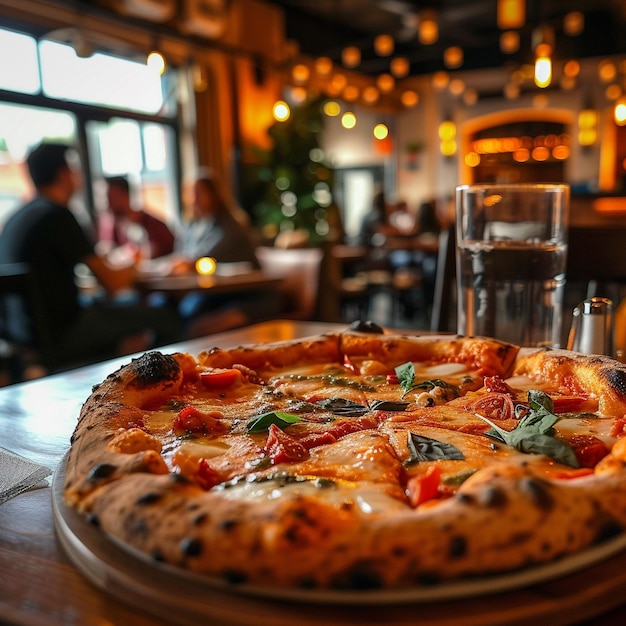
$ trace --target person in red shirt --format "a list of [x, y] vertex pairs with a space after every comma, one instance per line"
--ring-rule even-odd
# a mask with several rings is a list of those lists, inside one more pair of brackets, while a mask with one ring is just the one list
[[168, 226], [162, 221], [144, 210], [132, 208], [129, 180], [125, 176], [107, 177], [107, 196], [109, 212], [101, 217], [98, 223], [98, 235], [101, 242], [107, 242], [113, 247], [126, 247], [142, 258], [156, 258], [169, 254], [173, 251], [175, 238]]

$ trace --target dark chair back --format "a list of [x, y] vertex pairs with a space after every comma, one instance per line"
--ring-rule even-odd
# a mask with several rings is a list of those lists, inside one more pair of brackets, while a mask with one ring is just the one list
[[434, 332], [456, 332], [456, 239], [455, 224], [444, 230], [440, 233], [434, 294], [431, 316], [430, 330]]
[[626, 285], [626, 226], [604, 226], [602, 227], [570, 227], [568, 238], [568, 251], [566, 277], [568, 282], [580, 282], [587, 283], [587, 297], [598, 295], [604, 295], [610, 297], [609, 291], [614, 291], [616, 286]]
[[[45, 308], [40, 298], [35, 279], [27, 263], [14, 263], [12, 264], [0, 264], [0, 337], [11, 353], [31, 362], [35, 361], [44, 368], [50, 367], [53, 363], [53, 338], [48, 326]], [[24, 314], [30, 323], [28, 328], [18, 322], [18, 318]]]

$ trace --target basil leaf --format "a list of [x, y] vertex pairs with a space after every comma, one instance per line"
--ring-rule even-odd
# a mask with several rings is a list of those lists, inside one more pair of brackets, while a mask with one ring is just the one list
[[528, 399], [531, 409], [537, 411], [543, 409], [549, 413], [554, 413], [554, 407], [552, 399], [545, 393], [541, 391], [536, 390], [532, 390], [528, 392]]
[[411, 456], [403, 463], [407, 466], [422, 462], [438, 460], [464, 460], [465, 458], [462, 452], [450, 443], [440, 441], [410, 432], [408, 432], [407, 445]]
[[522, 439], [517, 447], [521, 451], [526, 453], [543, 454], [553, 459], [571, 467], [578, 467], [579, 463], [572, 448], [567, 442], [548, 435], [540, 434], [533, 434]]
[[331, 398], [318, 401], [314, 404], [316, 404], [336, 415], [351, 417], [358, 417], [363, 415], [369, 411], [368, 407], [345, 398]]
[[404, 391], [403, 398], [411, 389], [415, 379], [415, 371], [413, 362], [410, 361], [401, 365], [400, 365], [395, 368], [395, 372], [398, 378], [399, 384]]
[[273, 424], [279, 427], [283, 428], [295, 423], [302, 421], [300, 417], [296, 415], [288, 413], [275, 411], [263, 414], [248, 421], [246, 429], [248, 433], [254, 433], [266, 431], [268, 430], [270, 425]]
[[530, 408], [528, 412], [518, 423], [515, 429], [508, 431], [501, 428], [485, 417], [476, 413], [475, 415], [492, 427], [484, 435], [503, 442], [525, 453], [542, 454], [562, 463], [575, 468], [580, 466], [574, 452], [568, 442], [556, 438], [554, 426], [560, 418], [553, 412], [554, 408], [551, 398], [541, 391], [529, 391], [528, 396]]
[[373, 401], [370, 406], [370, 410], [375, 411], [377, 410], [393, 412], [399, 412], [403, 411], [408, 407], [410, 403], [405, 401], [379, 400]]

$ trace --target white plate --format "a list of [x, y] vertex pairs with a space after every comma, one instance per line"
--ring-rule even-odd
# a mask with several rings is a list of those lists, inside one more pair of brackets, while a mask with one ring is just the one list
[[66, 457], [55, 471], [52, 484], [53, 513], [58, 536], [71, 561], [96, 585], [142, 607], [175, 609], [184, 613], [198, 609], [206, 610], [208, 600], [216, 593], [220, 599], [226, 593], [273, 600], [329, 605], [372, 606], [430, 603], [485, 596], [520, 589], [572, 574], [621, 552], [626, 548], [626, 534], [621, 535], [602, 544], [553, 562], [514, 572], [466, 580], [402, 589], [353, 591], [283, 589], [242, 584], [234, 585], [213, 578], [196, 575], [170, 565], [155, 562], [146, 555], [105, 535], [63, 502], [63, 490], [66, 462]]

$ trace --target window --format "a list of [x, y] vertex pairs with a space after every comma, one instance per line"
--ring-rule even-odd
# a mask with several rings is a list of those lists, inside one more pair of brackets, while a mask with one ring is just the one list
[[86, 56], [77, 46], [50, 40], [36, 41], [31, 35], [0, 29], [0, 54], [3, 59], [17, 59], [15, 63], [0, 63], [0, 89], [8, 93], [24, 94], [16, 102], [0, 101], [0, 225], [12, 210], [32, 197], [33, 191], [24, 161], [29, 150], [43, 140], [61, 141], [76, 146], [83, 135], [87, 138], [88, 158], [84, 162], [89, 168], [84, 178], [84, 197], [76, 197], [76, 215], [86, 224], [103, 207], [103, 178], [113, 175], [127, 175], [136, 191], [136, 202], [172, 224], [178, 222], [180, 211], [178, 180], [178, 139], [176, 90], [176, 72], [161, 75], [142, 61], [97, 52]]

